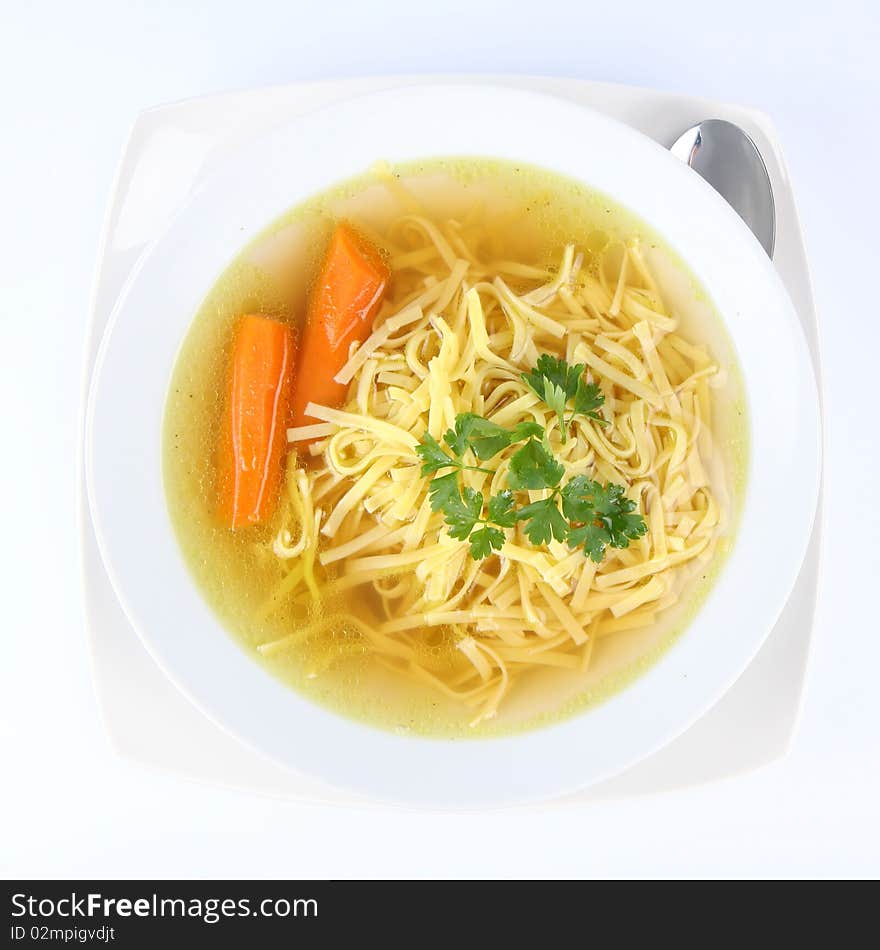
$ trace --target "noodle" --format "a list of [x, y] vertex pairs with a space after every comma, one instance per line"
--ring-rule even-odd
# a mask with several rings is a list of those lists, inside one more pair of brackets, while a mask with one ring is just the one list
[[[349, 400], [340, 408], [308, 405], [308, 414], [320, 422], [288, 431], [289, 442], [311, 441], [308, 466], [287, 465], [288, 497], [273, 544], [276, 557], [297, 560], [269, 600], [323, 597], [370, 584], [380, 605], [378, 620], [335, 613], [306, 629], [263, 645], [260, 651], [271, 654], [342, 625], [380, 665], [475, 709], [474, 723], [495, 715], [516, 682], [538, 668], [585, 671], [592, 661], [596, 640], [650, 625], [679, 599], [685, 564], [711, 555], [725, 514], [709, 487], [706, 468], [711, 450], [708, 379], [719, 370], [706, 351], [679, 336], [677, 318], [665, 309], [655, 281], [637, 243], [606, 242], [600, 249], [565, 246], [558, 268], [547, 268], [482, 256], [473, 222], [438, 224], [419, 214], [413, 201], [389, 230], [389, 258], [395, 270], [395, 285], [366, 341], [352, 352], [336, 380], [349, 385]], [[432, 512], [415, 449], [426, 432], [438, 439], [467, 411], [506, 427], [529, 421], [544, 425], [568, 477], [578, 474], [622, 484], [645, 518], [649, 532], [625, 550], [610, 549], [599, 565], [557, 541], [535, 548], [519, 526], [510, 529], [502, 549], [481, 563], [470, 559], [466, 542], [451, 539], [441, 513]], [[577, 416], [564, 447], [560, 443], [557, 417], [519, 377], [543, 352], [585, 364], [605, 395], [604, 426]], [[512, 449], [502, 451], [493, 462], [497, 472], [463, 471], [463, 484], [486, 495], [500, 488]], [[429, 629], [457, 649], [432, 653], [424, 647]], [[333, 656], [357, 652], [348, 640]]]

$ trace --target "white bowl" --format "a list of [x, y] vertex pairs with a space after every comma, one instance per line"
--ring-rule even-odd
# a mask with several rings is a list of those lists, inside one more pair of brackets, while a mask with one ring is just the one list
[[[571, 792], [623, 770], [678, 736], [718, 699], [754, 657], [785, 603], [806, 550], [818, 493], [820, 443], [818, 400], [802, 330], [775, 270], [745, 224], [710, 187], [653, 141], [595, 112], [538, 94], [483, 86], [400, 88], [351, 100], [301, 118], [240, 152], [204, 185], [143, 257], [116, 304], [97, 358], [87, 415], [86, 458], [89, 499], [103, 560], [123, 608], [150, 653], [181, 690], [219, 725], [279, 762], [365, 796], [410, 804], [467, 807], [534, 801]], [[396, 735], [348, 720], [311, 703], [252, 663], [222, 627], [193, 584], [175, 540], [165, 504], [161, 466], [161, 431], [166, 392], [178, 347], [204, 295], [237, 251], [283, 211], [326, 187], [363, 171], [379, 157], [395, 162], [442, 155], [507, 158], [538, 165], [583, 181], [636, 212], [683, 258], [711, 296], [738, 353], [750, 408], [750, 455], [746, 497], [734, 548], [697, 618], [663, 658], [631, 686], [595, 708], [552, 726], [511, 737], [450, 741]]]

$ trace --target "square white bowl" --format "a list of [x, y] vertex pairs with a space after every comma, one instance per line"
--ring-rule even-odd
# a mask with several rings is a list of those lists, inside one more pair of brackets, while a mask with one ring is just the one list
[[[717, 116], [737, 123], [752, 136], [765, 159], [774, 189], [778, 219], [775, 263], [803, 324], [821, 394], [818, 332], [805, 251], [793, 194], [775, 131], [767, 117], [751, 109], [645, 89], [554, 78], [511, 76], [453, 77], [422, 76], [377, 78], [310, 83], [207, 97], [154, 108], [138, 116], [124, 152], [106, 221], [96, 274], [85, 368], [87, 386], [100, 338], [117, 297], [139, 255], [205, 175], [240, 145], [299, 114], [352, 95], [395, 86], [432, 82], [484, 81], [545, 92], [587, 105], [627, 123], [666, 146], [698, 120]], [[220, 730], [171, 685], [145, 651], [120, 608], [101, 561], [81, 485], [80, 518], [87, 628], [91, 639], [95, 682], [108, 731], [118, 751], [128, 758], [190, 777], [310, 801], [346, 803], [363, 800], [271, 762]], [[628, 771], [580, 793], [558, 800], [560, 804], [646, 793], [697, 784], [756, 768], [785, 754], [797, 725], [812, 630], [819, 572], [822, 496], [807, 555], [790, 599], [764, 647], [732, 689], [700, 721], [670, 745]]]

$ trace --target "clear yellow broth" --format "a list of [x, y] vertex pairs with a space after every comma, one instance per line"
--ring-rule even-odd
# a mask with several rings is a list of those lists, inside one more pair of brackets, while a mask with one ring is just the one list
[[[578, 712], [622, 689], [663, 655], [697, 612], [730, 549], [744, 487], [747, 453], [746, 405], [733, 347], [707, 296], [683, 262], [634, 214], [582, 184], [539, 169], [493, 160], [437, 160], [395, 168], [394, 177], [406, 190], [388, 186], [386, 174], [369, 173], [312, 198], [281, 216], [236, 256], [209, 291], [183, 339], [169, 388], [163, 434], [164, 480], [170, 517], [186, 563], [199, 589], [246, 656], [321, 706], [379, 727], [431, 737], [485, 737], [542, 726]], [[712, 391], [718, 491], [723, 493], [729, 516], [711, 562], [681, 570], [679, 602], [652, 627], [617, 634], [597, 641], [588, 673], [550, 670], [535, 673], [505, 701], [497, 717], [470, 727], [473, 712], [425, 686], [412, 683], [377, 665], [345, 630], [265, 657], [256, 646], [292, 633], [314, 618], [314, 613], [270, 598], [287, 571], [268, 546], [276, 526], [231, 532], [216, 517], [215, 450], [223, 417], [232, 329], [240, 314], [259, 311], [298, 327], [328, 233], [337, 219], [347, 218], [380, 236], [390, 221], [409, 210], [407, 195], [415, 195], [427, 215], [439, 221], [478, 215], [484, 226], [486, 244], [497, 258], [537, 264], [557, 259], [566, 242], [588, 248], [599, 240], [638, 237], [688, 340], [706, 344], [722, 367], [723, 384]], [[319, 611], [341, 607], [368, 617], [373, 605], [361, 593], [344, 604], [323, 604]], [[450, 649], [449, 642], [438, 636], [437, 653]]]

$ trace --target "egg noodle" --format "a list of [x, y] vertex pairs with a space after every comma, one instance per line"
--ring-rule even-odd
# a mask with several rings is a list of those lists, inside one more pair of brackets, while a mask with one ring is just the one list
[[[597, 640], [653, 623], [679, 599], [686, 568], [709, 560], [726, 517], [706, 471], [712, 455], [710, 387], [719, 368], [705, 349], [681, 337], [637, 241], [565, 246], [558, 264], [543, 267], [481, 257], [478, 221], [439, 224], [417, 213], [399, 218], [381, 239], [395, 278], [368, 340], [354, 349], [336, 380], [349, 385], [348, 402], [340, 409], [311, 404], [306, 412], [319, 422], [289, 430], [285, 496], [272, 550], [287, 571], [263, 608], [265, 614], [292, 600], [312, 613], [301, 628], [258, 647], [264, 655], [287, 650], [311, 638], [334, 636], [331, 662], [348, 654], [365, 655], [474, 709], [473, 725], [494, 714], [517, 679], [543, 667], [587, 671]], [[578, 475], [623, 485], [647, 523], [647, 534], [623, 549], [609, 548], [599, 565], [561, 541], [535, 547], [525, 536], [522, 525], [507, 530], [502, 550], [481, 561], [472, 559], [466, 542], [450, 538], [441, 512], [433, 512], [415, 448], [426, 432], [440, 441], [459, 413], [475, 413], [508, 428], [527, 420], [541, 424], [567, 478]], [[584, 416], [577, 417], [564, 444], [557, 417], [520, 378], [544, 352], [582, 365], [604, 393], [603, 426]], [[463, 471], [462, 482], [487, 496], [504, 488], [512, 446], [493, 459], [494, 473]], [[348, 606], [334, 611], [334, 594], [357, 592], [370, 611], [352, 610], [350, 595], [337, 601]], [[547, 497], [548, 491], [532, 491], [530, 502]]]

